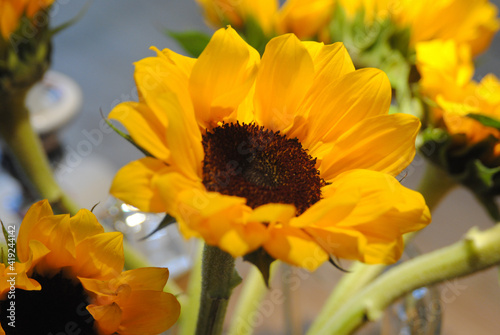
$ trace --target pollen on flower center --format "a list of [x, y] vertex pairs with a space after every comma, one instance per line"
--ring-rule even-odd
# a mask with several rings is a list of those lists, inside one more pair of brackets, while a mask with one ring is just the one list
[[[94, 319], [86, 308], [89, 303], [87, 294], [78, 280], [65, 277], [61, 272], [50, 278], [33, 273], [30, 277], [35, 280], [41, 285], [42, 289], [38, 291], [29, 291], [16, 288], [14, 297], [10, 299], [6, 296], [4, 300], [0, 300], [0, 322], [7, 335], [14, 334], [64, 334], [71, 333], [83, 335], [93, 335], [98, 334], [94, 328]], [[8, 325], [11, 320], [7, 317], [10, 315], [8, 310], [11, 301], [15, 301], [15, 327]]]
[[325, 186], [325, 181], [320, 177], [319, 172], [315, 167], [316, 161], [302, 147], [301, 143], [296, 139], [290, 139], [280, 133], [267, 130], [254, 124], [231, 124], [224, 124], [206, 132], [203, 136], [203, 146], [205, 154], [203, 165], [203, 183], [208, 190], [246, 198], [248, 206], [255, 208], [266, 203], [282, 203], [295, 205], [299, 214], [321, 199], [321, 187]]

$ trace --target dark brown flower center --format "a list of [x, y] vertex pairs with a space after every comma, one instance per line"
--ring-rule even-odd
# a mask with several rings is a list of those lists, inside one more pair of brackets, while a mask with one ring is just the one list
[[275, 203], [294, 204], [299, 214], [321, 199], [321, 188], [326, 184], [315, 167], [316, 161], [303, 149], [301, 144], [296, 138], [290, 139], [280, 133], [267, 130], [254, 124], [235, 124], [231, 123], [216, 127], [203, 135], [203, 144], [205, 155], [203, 167], [203, 183], [208, 190], [230, 195], [246, 198], [248, 206], [254, 208], [269, 203]]
[[88, 297], [80, 282], [74, 279], [67, 278], [61, 273], [49, 278], [34, 273], [31, 277], [41, 284], [42, 289], [38, 291], [28, 291], [17, 288], [0, 301], [0, 322], [7, 335], [28, 335], [39, 334], [48, 335], [69, 334], [92, 335], [97, 334], [94, 328], [94, 320], [90, 313], [85, 308], [89, 304]]

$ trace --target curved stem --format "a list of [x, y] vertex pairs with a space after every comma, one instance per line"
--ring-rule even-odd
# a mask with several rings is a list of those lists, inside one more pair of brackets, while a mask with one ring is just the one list
[[373, 321], [379, 318], [390, 304], [399, 297], [420, 287], [430, 285], [477, 272], [495, 265], [500, 264], [500, 224], [480, 233], [476, 228], [471, 229], [464, 239], [447, 247], [417, 257], [389, 270], [346, 303], [338, 313], [327, 321], [316, 334], [350, 334], [359, 327], [367, 320]]
[[[387, 265], [367, 265], [356, 261], [350, 268], [349, 273], [344, 275], [327, 300], [321, 312], [309, 329], [308, 334], [313, 334], [323, 327], [328, 320], [339, 310], [346, 301], [370, 283], [386, 269]], [[431, 163], [427, 163], [425, 171], [417, 190], [423, 195], [431, 212], [435, 210], [444, 197], [457, 185], [445, 172]], [[418, 232], [415, 232], [404, 235], [405, 244], [409, 242]]]
[[202, 288], [196, 333], [198, 335], [214, 335], [222, 333], [224, 319], [229, 299], [233, 288], [239, 284], [241, 280], [237, 275], [234, 266], [235, 266], [234, 257], [214, 246], [205, 245], [203, 250], [202, 271]]
[[49, 200], [56, 212], [75, 214], [79, 209], [73, 202], [61, 189], [53, 176], [51, 168], [39, 138], [33, 129], [30, 122], [29, 113], [25, 106], [25, 99], [27, 92], [23, 91], [15, 95], [1, 95], [0, 114], [1, 119], [0, 126], [0, 135], [6, 143], [16, 162], [22, 170], [25, 178], [29, 181], [30, 185], [40, 197]]

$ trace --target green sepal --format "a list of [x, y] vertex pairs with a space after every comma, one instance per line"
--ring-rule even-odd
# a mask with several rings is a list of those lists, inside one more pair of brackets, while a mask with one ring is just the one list
[[[6, 229], [2, 220], [0, 220], [0, 223], [2, 227], [2, 231], [5, 241], [6, 245], [4, 246], [8, 249], [11, 249], [15, 250], [15, 262], [19, 262], [17, 251], [17, 243], [15, 239], [16, 238], [11, 237]], [[1, 262], [8, 266], [8, 256], [4, 251], [2, 247], [1, 254], [1, 259], [0, 257]], [[8, 247], [11, 243], [13, 246], [12, 248]], [[8, 240], [12, 238], [12, 242]]]
[[472, 145], [468, 144], [467, 140], [463, 134], [449, 134], [444, 130], [436, 128], [426, 128], [422, 134], [422, 138], [423, 144], [419, 147], [420, 152], [423, 156], [442, 169], [454, 180], [471, 190], [476, 198], [485, 208], [490, 216], [495, 221], [500, 221], [500, 212], [498, 207], [494, 200], [496, 196], [500, 195], [500, 167], [496, 166], [491, 167], [486, 165], [482, 160], [486, 157], [491, 157], [495, 145], [500, 141], [492, 136]]
[[495, 119], [481, 114], [477, 114], [471, 113], [466, 115], [466, 116], [475, 120], [481, 123], [482, 125], [500, 130], [500, 120]]
[[203, 51], [208, 44], [211, 38], [208, 34], [198, 31], [190, 31], [178, 32], [167, 30], [166, 34], [176, 40], [189, 55], [197, 58]]
[[145, 155], [148, 157], [155, 157], [145, 149], [140, 146], [134, 141], [130, 135], [126, 134], [120, 130], [115, 126], [107, 119], [104, 116], [102, 110], [101, 111], [100, 110], [101, 116], [108, 126], [112, 129], [120, 136], [129, 142], [139, 150]]
[[243, 279], [242, 278], [239, 274], [236, 269], [234, 269], [229, 285], [229, 286], [231, 290], [235, 288], [242, 283]]
[[256, 250], [244, 256], [243, 255], [243, 260], [251, 263], [257, 267], [261, 273], [263, 277], [265, 284], [269, 289], [270, 270], [271, 264], [276, 260], [266, 252], [262, 247]]
[[147, 239], [159, 231], [167, 227], [176, 222], [176, 219], [172, 216], [167, 213], [165, 216], [156, 228], [151, 232], [144, 237], [139, 240], [140, 241]]
[[51, 29], [49, 33], [51, 37], [68, 28], [72, 26], [81, 20], [85, 15], [90, 7], [92, 0], [88, 0], [76, 15], [76, 16], [69, 20], [52, 29]]

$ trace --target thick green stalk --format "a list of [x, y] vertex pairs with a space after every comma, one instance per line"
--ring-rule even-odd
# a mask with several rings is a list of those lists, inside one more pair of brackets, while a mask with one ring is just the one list
[[29, 113], [25, 106], [26, 90], [13, 95], [0, 94], [0, 135], [6, 143], [16, 162], [22, 170], [24, 176], [39, 196], [49, 201], [57, 212], [76, 214], [78, 208], [65, 193], [61, 189], [53, 176], [49, 162], [46, 156], [39, 138], [33, 129], [30, 122]]
[[196, 333], [198, 335], [216, 335], [222, 333], [224, 319], [228, 303], [232, 290], [242, 280], [236, 275], [234, 258], [230, 255], [217, 247], [205, 245], [203, 252], [202, 269], [202, 288]]
[[[386, 269], [386, 265], [369, 265], [355, 261], [349, 269], [349, 273], [344, 275], [327, 300], [321, 312], [309, 329], [308, 334], [313, 334], [323, 327], [326, 322], [341, 308], [346, 301], [370, 283]], [[457, 185], [444, 171], [428, 162], [424, 174], [417, 189], [424, 197], [431, 212], [435, 210], [444, 197]], [[414, 237], [416, 233], [410, 233], [405, 235], [405, 244], [409, 242]]]
[[391, 269], [382, 275], [346, 303], [339, 312], [329, 319], [321, 329], [313, 334], [334, 334], [339, 335], [350, 334], [358, 328], [367, 320], [373, 321], [379, 318], [387, 307], [398, 298], [420, 287], [431, 285], [471, 274], [495, 265], [500, 264], [500, 224], [480, 233], [476, 228], [471, 229], [463, 240], [444, 248], [417, 257]]

